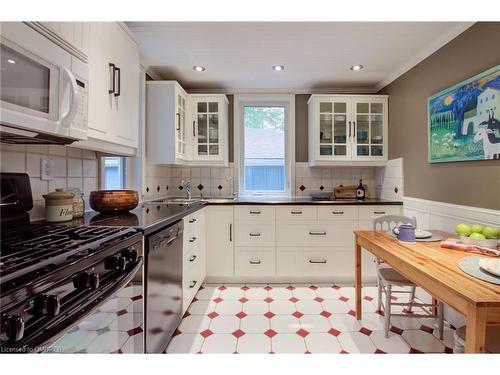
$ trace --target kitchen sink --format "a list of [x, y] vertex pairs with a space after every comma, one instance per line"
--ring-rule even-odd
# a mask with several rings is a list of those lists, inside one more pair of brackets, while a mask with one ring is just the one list
[[203, 202], [212, 203], [216, 204], [221, 203], [230, 203], [235, 201], [237, 199], [233, 198], [204, 198], [200, 200]]

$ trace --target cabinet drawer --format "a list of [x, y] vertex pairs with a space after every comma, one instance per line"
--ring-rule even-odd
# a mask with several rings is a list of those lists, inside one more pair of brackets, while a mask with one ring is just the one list
[[353, 232], [357, 226], [357, 222], [353, 221], [339, 222], [332, 223], [308, 223], [308, 222], [289, 224], [281, 224], [277, 225], [277, 246], [331, 246], [353, 246], [354, 242], [354, 237]]
[[254, 248], [242, 247], [235, 247], [235, 276], [270, 276], [275, 275], [275, 247], [261, 248], [255, 252]]
[[201, 239], [200, 234], [201, 233], [193, 231], [195, 232], [188, 233], [184, 233], [183, 240], [183, 254], [185, 255], [194, 250], [200, 248], [202, 237]]
[[275, 207], [268, 205], [237, 205], [234, 209], [235, 221], [246, 222], [254, 222], [252, 221], [261, 222], [266, 221], [270, 222], [274, 222], [275, 218]]
[[359, 220], [371, 220], [377, 217], [385, 215], [401, 215], [401, 206], [396, 206], [387, 205], [383, 206], [359, 206]]
[[250, 223], [236, 223], [234, 232], [235, 240], [235, 246], [275, 246], [275, 227], [274, 223], [270, 224]]
[[183, 299], [183, 305], [189, 305], [197, 291], [201, 285], [203, 281], [203, 271], [204, 263], [202, 258], [202, 254], [195, 249], [184, 256], [183, 261], [182, 279]]
[[317, 220], [317, 206], [312, 206], [296, 205], [294, 206], [280, 206], [276, 208], [276, 215], [278, 222], [282, 221], [286, 221], [293, 222], [304, 220]]
[[197, 211], [183, 218], [184, 224], [184, 231], [185, 235], [194, 232], [199, 232], [202, 225], [202, 216], [203, 212], [201, 211]]
[[353, 251], [330, 251], [326, 248], [319, 249], [312, 251], [304, 252], [288, 251], [292, 249], [282, 248], [277, 253], [277, 276], [330, 276], [334, 280], [344, 280], [354, 278], [354, 255]]
[[329, 206], [322, 206], [318, 207], [318, 221], [327, 220], [358, 220], [358, 208], [350, 206], [337, 206], [331, 205]]

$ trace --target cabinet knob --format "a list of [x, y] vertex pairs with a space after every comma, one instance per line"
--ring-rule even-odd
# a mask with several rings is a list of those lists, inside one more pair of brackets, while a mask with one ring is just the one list
[[23, 317], [19, 316], [8, 316], [5, 325], [5, 331], [6, 335], [10, 340], [14, 341], [18, 341], [22, 339], [24, 335], [25, 323]]

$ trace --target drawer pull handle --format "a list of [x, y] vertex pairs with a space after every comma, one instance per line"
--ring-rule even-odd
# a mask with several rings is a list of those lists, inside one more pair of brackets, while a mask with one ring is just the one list
[[189, 262], [193, 262], [197, 257], [198, 256], [194, 255], [189, 259]]
[[195, 242], [197, 238], [195, 237], [191, 237], [189, 240], [190, 243]]
[[327, 234], [326, 231], [311, 231], [310, 230], [309, 235], [319, 236], [323, 236]]
[[304, 213], [300, 210], [295, 210], [291, 211], [291, 214], [298, 215]]
[[249, 236], [252, 237], [260, 237], [261, 235], [261, 233], [257, 232], [253, 232], [249, 233]]
[[197, 220], [193, 218], [194, 219], [190, 219], [189, 222], [190, 223], [195, 223]]
[[384, 211], [375, 211], [372, 213], [377, 214], [386, 214], [386, 212]]
[[314, 260], [310, 259], [309, 262], [309, 263], [314, 264], [326, 264], [327, 262], [327, 260]]
[[252, 214], [261, 214], [261, 211], [259, 210], [250, 210], [249, 213]]
[[192, 281], [191, 285], [189, 285], [189, 288], [194, 288], [196, 286], [197, 282], [198, 281]]
[[250, 260], [249, 263], [253, 265], [257, 265], [261, 264], [261, 261], [259, 260]]
[[332, 214], [336, 215], [340, 215], [344, 214], [344, 211], [332, 211]]

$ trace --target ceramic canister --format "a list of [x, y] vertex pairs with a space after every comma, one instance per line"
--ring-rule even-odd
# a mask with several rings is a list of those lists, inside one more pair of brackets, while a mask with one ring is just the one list
[[413, 225], [409, 224], [403, 224], [398, 226], [399, 232], [398, 236], [397, 236], [399, 240], [404, 242], [413, 243], [415, 242], [415, 228]]
[[50, 193], [42, 196], [45, 198], [46, 218], [46, 222], [62, 222], [72, 220], [73, 216], [73, 202], [74, 194], [70, 192], [66, 192], [62, 189], [55, 189], [55, 191]]

